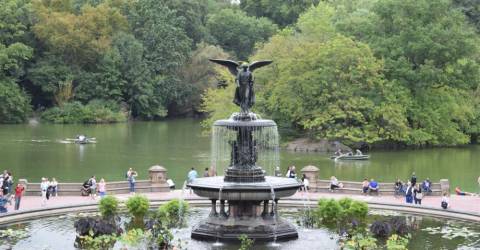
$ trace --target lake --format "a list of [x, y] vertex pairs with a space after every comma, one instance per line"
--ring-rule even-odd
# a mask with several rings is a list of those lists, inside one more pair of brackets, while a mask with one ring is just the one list
[[[134, 122], [115, 124], [89, 125], [59, 125], [55, 124], [21, 125], [0, 125], [0, 169], [7, 169], [11, 171], [15, 179], [25, 178], [32, 182], [39, 182], [41, 177], [56, 177], [59, 182], [81, 182], [94, 175], [107, 181], [124, 180], [126, 170], [131, 167], [138, 171], [140, 179], [148, 179], [148, 167], [158, 164], [168, 168], [168, 176], [174, 180], [178, 187], [183, 183], [190, 168], [195, 167], [201, 176], [204, 168], [210, 166], [210, 138], [202, 135], [200, 120], [192, 119], [174, 119], [157, 122]], [[452, 190], [457, 185], [469, 192], [479, 192], [477, 179], [480, 174], [480, 145], [472, 145], [463, 147], [392, 151], [371, 151], [371, 159], [367, 161], [343, 162], [330, 160], [326, 154], [314, 153], [298, 153], [280, 150], [280, 160], [282, 171], [286, 172], [288, 165], [296, 165], [298, 174], [302, 167], [310, 164], [319, 167], [322, 180], [334, 175], [340, 180], [351, 180], [360, 181], [364, 178], [374, 178], [382, 182], [393, 182], [397, 176], [405, 181], [415, 171], [419, 181], [428, 177], [436, 183], [442, 178], [450, 179]], [[98, 139], [96, 144], [79, 145], [64, 139], [73, 138], [79, 133]]]

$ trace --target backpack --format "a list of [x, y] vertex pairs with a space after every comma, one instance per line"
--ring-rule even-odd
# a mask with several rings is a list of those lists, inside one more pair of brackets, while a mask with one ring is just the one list
[[443, 209], [447, 209], [448, 205], [449, 204], [445, 201], [443, 201], [441, 202], [441, 206]]

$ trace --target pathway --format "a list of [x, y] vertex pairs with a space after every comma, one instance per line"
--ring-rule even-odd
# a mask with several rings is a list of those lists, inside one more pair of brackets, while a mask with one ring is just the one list
[[[26, 196], [22, 198], [20, 211], [25, 211], [35, 209], [60, 207], [63, 206], [71, 206], [89, 204], [96, 204], [101, 198], [94, 199], [89, 197], [75, 196], [60, 196], [50, 198], [45, 206], [41, 206], [41, 197], [37, 196]], [[339, 199], [345, 197], [349, 197], [353, 199], [374, 203], [380, 203], [390, 205], [405, 205], [405, 197], [383, 196], [374, 196], [354, 195], [330, 193], [308, 193], [298, 192], [293, 196], [287, 199], [301, 201], [307, 199], [311, 201], [320, 199], [321, 198], [330, 198]], [[461, 212], [471, 213], [480, 215], [480, 197], [462, 196], [452, 195], [449, 199], [450, 209]], [[181, 190], [176, 190], [171, 192], [166, 192], [144, 193], [142, 194], [153, 200], [170, 200], [170, 199], [182, 197], [187, 200], [204, 200], [204, 198], [199, 197], [194, 194], [190, 194], [187, 190], [184, 194]], [[440, 196], [426, 196], [422, 201], [422, 207], [440, 208], [441, 198]], [[128, 199], [131, 195], [129, 194], [119, 194], [115, 196], [122, 200]], [[13, 212], [13, 200], [12, 204], [8, 206], [8, 211]]]

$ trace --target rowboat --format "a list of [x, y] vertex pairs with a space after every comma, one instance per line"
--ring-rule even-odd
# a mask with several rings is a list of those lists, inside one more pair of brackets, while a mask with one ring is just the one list
[[367, 160], [371, 157], [368, 155], [341, 155], [339, 156], [331, 156], [330, 159], [337, 160]]

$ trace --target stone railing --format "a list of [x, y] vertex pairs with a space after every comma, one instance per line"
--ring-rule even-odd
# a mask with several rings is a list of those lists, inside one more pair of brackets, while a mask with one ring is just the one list
[[[167, 170], [161, 166], [157, 165], [153, 166], [149, 169], [149, 180], [140, 180], [136, 181], [135, 186], [135, 193], [158, 192], [169, 192], [169, 187], [166, 182], [167, 178]], [[83, 183], [58, 183], [57, 189], [58, 195], [65, 196], [80, 196]], [[130, 192], [129, 185], [129, 181], [118, 181], [114, 182], [106, 182], [106, 190], [107, 194], [122, 194]], [[19, 183], [22, 183], [25, 187], [25, 195], [30, 196], [41, 196], [40, 183], [30, 183], [25, 179], [19, 179]]]
[[[309, 187], [311, 192], [332, 192], [330, 189], [330, 180], [322, 180], [318, 179], [319, 168], [310, 165], [305, 167], [300, 171], [304, 174], [309, 181]], [[337, 193], [356, 194], [362, 194], [362, 182], [344, 181], [339, 180], [339, 182], [343, 184], [342, 188], [335, 189], [333, 192]], [[441, 195], [445, 192], [449, 195], [449, 183], [448, 179], [443, 179], [436, 183], [432, 183], [432, 192], [428, 195]], [[394, 184], [392, 181], [387, 183], [379, 183], [379, 193], [382, 195], [394, 195]]]

